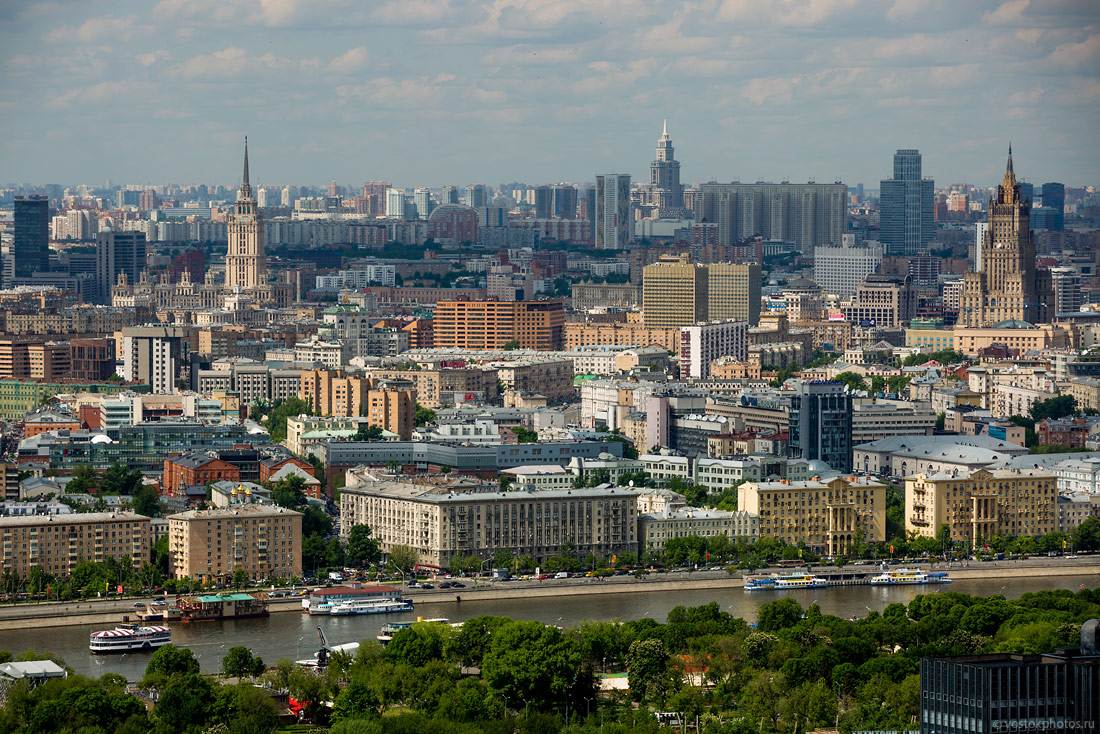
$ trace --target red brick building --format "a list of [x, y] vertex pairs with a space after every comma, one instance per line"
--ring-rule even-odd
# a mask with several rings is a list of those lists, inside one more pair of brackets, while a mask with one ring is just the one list
[[1100, 418], [1093, 416], [1080, 416], [1057, 419], [1045, 419], [1036, 424], [1035, 428], [1040, 445], [1048, 445], [1066, 447], [1085, 448], [1085, 442], [1094, 426], [1100, 422]]
[[161, 482], [162, 494], [169, 496], [180, 496], [186, 487], [204, 485], [221, 480], [240, 481], [240, 473], [237, 466], [202, 453], [190, 453], [176, 456], [165, 460], [163, 474]]

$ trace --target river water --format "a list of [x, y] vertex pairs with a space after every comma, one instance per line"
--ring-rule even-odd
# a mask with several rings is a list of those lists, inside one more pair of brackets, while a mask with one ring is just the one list
[[[695, 606], [717, 601], [727, 612], [755, 622], [759, 606], [787, 594], [806, 606], [816, 601], [824, 613], [847, 617], [863, 616], [871, 610], [880, 612], [891, 602], [907, 603], [918, 595], [950, 590], [980, 596], [999, 594], [1015, 598], [1027, 592], [1051, 589], [1078, 590], [1084, 583], [1091, 587], [1100, 586], [1100, 574], [1026, 578], [1018, 581], [1002, 579], [966, 579], [946, 585], [896, 587], [862, 586], [796, 590], [784, 592], [746, 592], [741, 589], [640, 592], [504, 600], [418, 603], [414, 613], [344, 617], [310, 616], [296, 612], [280, 612], [267, 618], [205, 622], [196, 624], [172, 623], [174, 643], [191, 649], [205, 671], [216, 671], [230, 646], [246, 645], [270, 664], [280, 658], [311, 659], [318, 647], [317, 627], [324, 629], [330, 645], [375, 638], [384, 622], [441, 617], [457, 623], [484, 613], [569, 627], [585, 620], [628, 620], [649, 617], [664, 623], [670, 610], [679, 605]], [[17, 654], [29, 649], [53, 652], [77, 672], [95, 676], [114, 671], [134, 681], [142, 676], [151, 653], [102, 656], [92, 655], [87, 649], [89, 634], [108, 625], [0, 631], [0, 648]]]

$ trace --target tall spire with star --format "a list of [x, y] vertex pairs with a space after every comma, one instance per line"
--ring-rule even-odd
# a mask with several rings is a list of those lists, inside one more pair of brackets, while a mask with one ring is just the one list
[[267, 283], [262, 216], [253, 197], [250, 183], [247, 138], [246, 136], [242, 181], [228, 226], [228, 241], [225, 284], [228, 291], [240, 289], [254, 292]]

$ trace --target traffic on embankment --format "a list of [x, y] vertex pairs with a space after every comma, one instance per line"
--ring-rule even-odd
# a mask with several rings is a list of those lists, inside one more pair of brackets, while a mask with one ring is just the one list
[[[633, 576], [587, 577], [500, 580], [468, 578], [462, 588], [424, 588], [402, 587], [402, 594], [415, 603], [485, 601], [525, 598], [549, 598], [624, 593], [743, 589], [748, 577], [804, 572], [829, 579], [835, 586], [864, 585], [883, 569], [876, 565], [850, 565], [843, 568], [816, 565], [811, 567], [762, 569], [752, 572], [729, 572], [724, 569], [682, 570]], [[39, 602], [0, 606], [0, 630], [69, 626], [136, 621], [136, 612], [154, 599], [144, 597], [136, 599], [97, 599], [72, 602]], [[951, 580], [984, 579], [1023, 579], [1039, 577], [1095, 575], [1100, 583], [1100, 555], [986, 562], [960, 562], [929, 564], [912, 563], [911, 568], [947, 572]], [[302, 612], [302, 596], [320, 586], [308, 586], [286, 591], [287, 596], [269, 598], [268, 612]]]

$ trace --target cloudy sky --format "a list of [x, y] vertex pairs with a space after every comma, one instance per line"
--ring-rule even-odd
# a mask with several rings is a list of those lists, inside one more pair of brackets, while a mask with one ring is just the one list
[[232, 183], [238, 179], [241, 139], [249, 135], [254, 184], [386, 181], [405, 186], [473, 183], [590, 181], [597, 172], [625, 172], [645, 181], [663, 118], [667, 117], [685, 183], [712, 180], [840, 180], [872, 186], [889, 173], [895, 148], [917, 147], [937, 185], [964, 181], [987, 186], [1001, 177], [1008, 140], [1013, 141], [1017, 173], [1034, 182], [1059, 180], [1071, 185], [1100, 184], [1100, 2], [1094, 0], [402, 0], [163, 0], [0, 3], [0, 182]]

